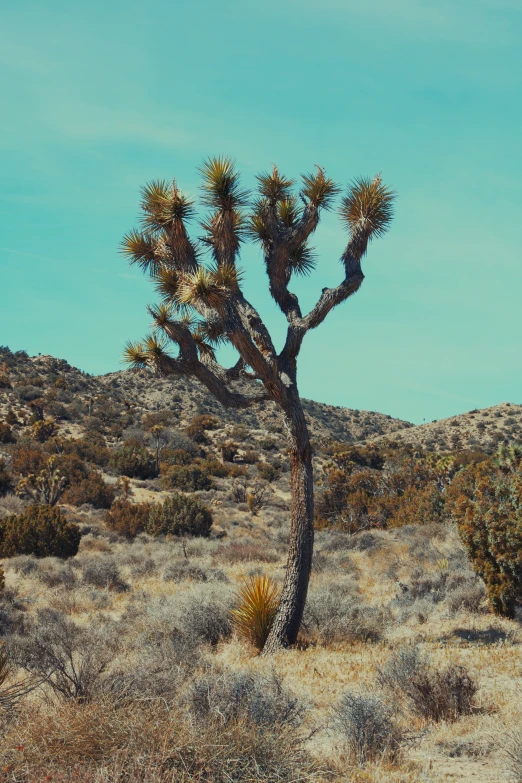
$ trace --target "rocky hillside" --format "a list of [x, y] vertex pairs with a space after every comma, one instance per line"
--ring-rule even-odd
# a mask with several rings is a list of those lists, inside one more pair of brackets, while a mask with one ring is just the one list
[[[5, 364], [0, 377], [0, 419], [11, 409], [21, 418], [28, 417], [35, 401], [45, 398], [45, 413], [54, 417], [64, 429], [74, 434], [79, 423], [88, 429], [109, 428], [116, 440], [121, 432], [139, 420], [146, 412], [170, 411], [179, 426], [185, 426], [197, 414], [215, 415], [224, 427], [242, 425], [250, 430], [267, 430], [276, 436], [282, 432], [279, 410], [270, 402], [245, 411], [225, 410], [198, 382], [188, 379], [157, 379], [146, 372], [122, 371], [100, 376], [91, 376], [69, 365], [66, 361], [47, 356], [28, 357], [22, 351], [15, 354], [4, 348], [0, 350], [0, 365]], [[333, 441], [351, 443], [382, 435], [388, 436], [413, 426], [409, 423], [377, 412], [358, 411], [306, 400], [304, 404], [313, 437], [318, 443]]]
[[[145, 372], [121, 371], [99, 376], [91, 376], [61, 360], [48, 356], [29, 357], [25, 352], [12, 353], [8, 348], [0, 348], [0, 420], [11, 410], [22, 424], [29, 419], [39, 401], [44, 400], [45, 414], [54, 417], [64, 434], [76, 436], [85, 431], [102, 431], [109, 442], [117, 442], [149, 412], [169, 411], [175, 426], [183, 428], [198, 414], [213, 415], [219, 420], [220, 437], [231, 434], [240, 443], [247, 432], [269, 432], [277, 448], [284, 448], [284, 435], [278, 409], [268, 402], [250, 410], [240, 411], [224, 409], [198, 382], [187, 379], [158, 379]], [[417, 426], [381, 413], [332, 406], [309, 400], [303, 401], [313, 439], [318, 446], [326, 446], [334, 441], [344, 443], [392, 440], [434, 451], [477, 449], [492, 453], [501, 442], [522, 441], [522, 405], [505, 403]]]
[[[393, 439], [405, 445], [410, 444], [424, 449], [436, 451], [479, 450], [491, 453], [502, 443], [522, 442], [522, 405], [505, 402], [495, 406], [469, 412], [433, 422], [404, 429], [394, 434]], [[383, 440], [380, 436], [371, 440]]]

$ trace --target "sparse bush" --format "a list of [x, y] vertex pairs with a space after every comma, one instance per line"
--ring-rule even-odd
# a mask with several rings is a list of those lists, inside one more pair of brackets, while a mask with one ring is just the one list
[[0, 443], [7, 444], [16, 443], [16, 438], [11, 428], [7, 422], [0, 422]]
[[259, 459], [259, 455], [257, 451], [253, 450], [246, 450], [241, 456], [241, 461], [247, 464], [256, 464]]
[[88, 476], [78, 483], [68, 487], [63, 496], [63, 502], [69, 504], [77, 506], [88, 504], [99, 509], [109, 509], [115, 498], [115, 492], [113, 487], [105, 482], [100, 474], [92, 469]]
[[116, 471], [121, 475], [127, 476], [131, 478], [138, 478], [143, 479], [154, 478], [157, 474], [156, 462], [152, 453], [136, 440], [131, 440], [126, 442], [112, 454], [111, 462]]
[[161, 482], [163, 489], [177, 489], [188, 492], [192, 492], [200, 490], [207, 490], [212, 488], [212, 482], [209, 476], [200, 466], [194, 465], [181, 466], [171, 465], [162, 473]]
[[29, 625], [24, 636], [17, 637], [10, 642], [10, 648], [13, 659], [18, 665], [46, 680], [56, 693], [63, 697], [83, 701], [90, 701], [97, 691], [101, 677], [115, 656], [117, 645], [117, 635], [110, 624], [98, 626], [78, 626], [63, 613], [50, 609], [38, 610], [36, 619]]
[[76, 577], [74, 572], [69, 563], [65, 563], [59, 559], [51, 558], [46, 558], [40, 562], [40, 566], [37, 569], [37, 576], [45, 585], [51, 588], [59, 586], [64, 586], [68, 588], [73, 588], [76, 584]]
[[152, 535], [165, 535], [169, 534], [178, 536], [182, 535], [209, 536], [212, 525], [212, 517], [208, 508], [195, 497], [187, 496], [174, 492], [163, 504], [154, 504], [151, 508], [147, 525], [147, 531]]
[[269, 677], [249, 673], [226, 671], [213, 671], [194, 681], [190, 691], [190, 703], [192, 711], [199, 720], [215, 719], [226, 726], [232, 722], [244, 720], [260, 726], [275, 727], [290, 726], [297, 728], [302, 722], [304, 715], [304, 709], [295, 696], [285, 688], [281, 679], [275, 672]]
[[230, 616], [230, 611], [233, 598], [231, 590], [224, 585], [208, 584], [200, 584], [193, 586], [177, 598], [173, 614], [173, 620], [177, 629], [188, 639], [192, 639], [194, 643], [201, 642], [215, 646], [221, 641], [230, 638], [232, 631]]
[[361, 605], [361, 599], [357, 594], [355, 587], [350, 584], [328, 584], [317, 588], [312, 585], [308, 597], [303, 618], [303, 629], [305, 637], [320, 644], [326, 645], [337, 642], [351, 642], [359, 640], [370, 641], [379, 641], [388, 622], [388, 618], [385, 612], [374, 607]]
[[128, 590], [128, 586], [122, 579], [119, 570], [114, 560], [99, 556], [88, 560], [84, 565], [82, 571], [83, 583], [102, 589], [107, 589], [122, 592]]
[[163, 579], [166, 581], [172, 581], [177, 582], [187, 580], [189, 579], [198, 582], [206, 582], [208, 578], [207, 573], [198, 566], [191, 563], [187, 559], [179, 562], [169, 564], [165, 569], [163, 573]]
[[361, 695], [347, 691], [333, 711], [333, 723], [342, 736], [351, 759], [358, 765], [363, 766], [369, 762], [389, 758], [394, 759], [399, 752], [402, 739], [402, 734], [395, 721], [392, 712], [382, 699], [375, 695]]
[[112, 505], [105, 515], [104, 520], [108, 528], [127, 538], [131, 539], [146, 531], [151, 507], [150, 503], [131, 503], [124, 499], [117, 499]]
[[387, 663], [378, 673], [378, 678], [381, 685], [388, 688], [397, 695], [405, 699], [410, 708], [416, 713], [424, 718], [436, 721], [447, 720], [454, 720], [460, 716], [470, 714], [473, 709], [473, 700], [477, 690], [475, 682], [463, 667], [452, 665], [442, 670], [431, 668], [427, 660], [421, 656], [417, 648], [404, 648], [391, 656]]
[[279, 604], [279, 591], [275, 582], [266, 576], [253, 576], [249, 581], [245, 581], [236, 594], [236, 605], [231, 614], [232, 624], [239, 636], [252, 644], [259, 650], [262, 650], [267, 639]]
[[56, 556], [62, 558], [72, 557], [77, 553], [81, 535], [78, 526], [68, 522], [65, 516], [57, 509], [48, 505], [32, 505], [21, 515], [7, 517], [0, 521], [0, 557], [11, 557], [15, 555], [32, 554], [38, 557]]

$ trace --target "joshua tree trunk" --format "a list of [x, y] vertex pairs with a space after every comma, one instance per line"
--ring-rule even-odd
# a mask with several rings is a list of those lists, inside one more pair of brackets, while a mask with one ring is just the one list
[[305, 605], [312, 563], [314, 532], [314, 508], [312, 452], [308, 430], [300, 401], [297, 397], [292, 407], [285, 415], [285, 423], [290, 436], [291, 488], [291, 526], [286, 573], [277, 615], [264, 648], [264, 653], [269, 653], [292, 645], [296, 642]]
[[[224, 407], [243, 409], [271, 399], [282, 410], [290, 446], [292, 501], [292, 517], [287, 568], [280, 605], [264, 650], [270, 653], [296, 642], [306, 600], [313, 550], [313, 471], [310, 439], [296, 383], [297, 361], [305, 335], [320, 325], [331, 310], [354, 294], [365, 279], [360, 265], [370, 238], [384, 234], [392, 217], [393, 192], [382, 184], [381, 178], [354, 180], [342, 201], [340, 215], [350, 235], [341, 258], [345, 276], [337, 287], [323, 288], [313, 308], [304, 315], [297, 296], [288, 288], [293, 274], [308, 274], [316, 263], [308, 241], [318, 225], [321, 211], [330, 209], [340, 189], [318, 166], [317, 173], [303, 175], [299, 195], [293, 191], [294, 182], [281, 175], [277, 168], [258, 176], [258, 198], [253, 201], [240, 187], [239, 176], [230, 158], [208, 159], [200, 169], [203, 180], [203, 204], [212, 211], [200, 224], [205, 232], [199, 243], [192, 242], [185, 226], [194, 213], [194, 203], [172, 182], [154, 181], [142, 189], [142, 231], [132, 231], [124, 238], [123, 249], [151, 277], [163, 303], [149, 308], [155, 331], [138, 344], [127, 344], [125, 359], [136, 369], [148, 368], [158, 374], [196, 377]], [[256, 309], [246, 299], [241, 289], [241, 270], [235, 266], [241, 244], [247, 235], [261, 244], [271, 294], [288, 323], [286, 342], [281, 352], [277, 352], [269, 332]], [[225, 341], [232, 345], [240, 356], [234, 367], [224, 368], [216, 361], [215, 348]], [[201, 247], [207, 247], [212, 255], [212, 267], [201, 265]], [[244, 383], [240, 392], [230, 388], [237, 379]], [[177, 347], [177, 356], [167, 352], [169, 341]]]

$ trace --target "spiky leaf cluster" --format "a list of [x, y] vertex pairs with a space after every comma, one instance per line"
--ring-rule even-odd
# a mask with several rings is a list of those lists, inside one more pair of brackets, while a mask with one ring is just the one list
[[149, 183], [142, 188], [142, 198], [141, 205], [143, 214], [142, 223], [146, 231], [154, 233], [171, 227], [173, 223], [186, 221], [194, 215], [194, 203], [188, 196], [180, 191], [175, 182], [169, 183], [164, 180], [156, 180]]
[[383, 184], [380, 175], [372, 179], [366, 178], [359, 178], [353, 181], [348, 192], [342, 200], [340, 214], [349, 231], [353, 235], [358, 231], [364, 232], [369, 238], [382, 236], [386, 231], [393, 217], [393, 202], [395, 195], [393, 191]]
[[333, 179], [326, 177], [324, 170], [317, 165], [317, 174], [302, 175], [303, 186], [301, 190], [301, 194], [302, 198], [314, 206], [318, 208], [330, 209], [334, 199], [341, 191], [340, 187], [335, 183]]

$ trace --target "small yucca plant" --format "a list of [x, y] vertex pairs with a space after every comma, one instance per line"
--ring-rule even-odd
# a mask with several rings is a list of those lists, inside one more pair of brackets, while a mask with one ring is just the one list
[[262, 650], [271, 628], [279, 602], [279, 591], [275, 582], [269, 576], [254, 576], [244, 582], [236, 593], [236, 608], [231, 611], [231, 622], [239, 636], [253, 644], [258, 650]]

